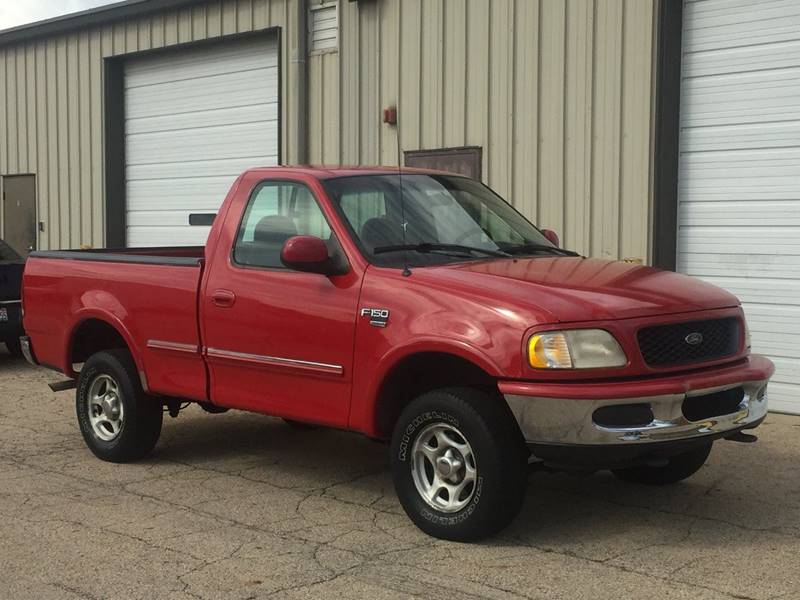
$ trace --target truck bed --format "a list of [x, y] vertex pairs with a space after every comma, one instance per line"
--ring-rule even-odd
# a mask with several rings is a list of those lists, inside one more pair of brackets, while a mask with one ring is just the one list
[[[203, 247], [41, 251], [29, 255], [24, 274], [23, 303], [26, 307], [26, 321], [33, 326], [27, 331], [39, 362], [75, 377], [74, 364], [63, 364], [88, 327], [99, 327], [98, 320], [110, 322], [134, 353], [134, 358], [141, 373], [147, 373], [146, 388], [152, 393], [202, 400], [206, 398], [206, 372], [202, 357], [198, 320], [198, 295], [204, 264]], [[95, 331], [87, 330], [87, 344], [98, 337]]]

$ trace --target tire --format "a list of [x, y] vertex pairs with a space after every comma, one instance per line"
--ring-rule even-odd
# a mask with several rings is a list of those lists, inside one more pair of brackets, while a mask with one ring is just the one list
[[[163, 412], [162, 404], [159, 399], [148, 395], [143, 391], [134, 361], [127, 350], [111, 350], [94, 354], [85, 363], [79, 377], [76, 395], [76, 411], [81, 432], [88, 447], [101, 460], [117, 463], [123, 463], [141, 459], [151, 452], [159, 438], [162, 426]], [[96, 403], [92, 402], [93, 397], [101, 400]]]
[[667, 485], [679, 482], [695, 474], [705, 463], [710, 453], [713, 443], [710, 442], [687, 452], [670, 457], [666, 465], [660, 466], [638, 466], [621, 469], [616, 469], [612, 471], [614, 475], [623, 481], [647, 485]]
[[8, 349], [8, 353], [15, 358], [22, 358], [22, 345], [19, 340], [19, 338], [12, 338], [5, 341], [6, 348]]
[[22, 350], [20, 340], [17, 338], [13, 338], [11, 339], [5, 340], [5, 344], [8, 351], [12, 357], [19, 358], [23, 357]]
[[[407, 515], [425, 533], [438, 538], [457, 541], [473, 541], [495, 534], [510, 524], [520, 510], [526, 489], [528, 452], [518, 427], [502, 398], [471, 388], [450, 388], [425, 393], [413, 401], [404, 409], [395, 426], [391, 444], [392, 473], [396, 492]], [[434, 470], [434, 459], [440, 467]]]

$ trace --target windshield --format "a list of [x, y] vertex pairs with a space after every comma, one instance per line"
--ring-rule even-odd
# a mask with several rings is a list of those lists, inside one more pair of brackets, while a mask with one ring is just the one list
[[406, 259], [410, 266], [421, 266], [499, 256], [559, 252], [531, 223], [487, 187], [475, 181], [458, 176], [411, 174], [402, 176], [402, 204], [400, 175], [391, 174], [381, 175], [363, 175], [325, 180], [324, 184], [327, 192], [347, 222], [361, 250], [374, 265], [402, 268]]

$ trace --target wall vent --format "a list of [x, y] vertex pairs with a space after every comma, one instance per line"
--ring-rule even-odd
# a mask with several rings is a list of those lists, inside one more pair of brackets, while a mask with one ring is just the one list
[[338, 9], [337, 2], [328, 1], [321, 4], [313, 5], [309, 7], [309, 52], [326, 52], [338, 49]]

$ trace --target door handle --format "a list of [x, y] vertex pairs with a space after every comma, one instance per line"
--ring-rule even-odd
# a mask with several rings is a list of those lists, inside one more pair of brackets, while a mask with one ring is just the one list
[[235, 303], [236, 295], [231, 291], [222, 289], [212, 292], [211, 299], [214, 305], [223, 308], [229, 308]]

